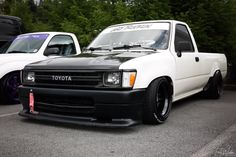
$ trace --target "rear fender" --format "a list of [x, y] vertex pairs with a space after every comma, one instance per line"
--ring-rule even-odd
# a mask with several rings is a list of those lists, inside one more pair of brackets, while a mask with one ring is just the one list
[[214, 62], [211, 69], [210, 76], [211, 77], [213, 77], [216, 72], [221, 70], [220, 69], [219, 63], [215, 62]]

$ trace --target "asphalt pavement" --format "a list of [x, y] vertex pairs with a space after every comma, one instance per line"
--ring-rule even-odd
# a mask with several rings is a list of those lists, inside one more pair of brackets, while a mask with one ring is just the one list
[[113, 157], [143, 157], [141, 156], [150, 157], [219, 157], [223, 156], [230, 157], [236, 157], [236, 91], [225, 91], [221, 99], [217, 100], [209, 100], [196, 96], [190, 97], [184, 100], [174, 103], [169, 119], [163, 125], [145, 125], [141, 124], [130, 128], [114, 129], [92, 127], [88, 127], [48, 122], [34, 121], [23, 118], [16, 114], [22, 108], [21, 105], [0, 105], [0, 157], [60, 157], [58, 156], [69, 157]]

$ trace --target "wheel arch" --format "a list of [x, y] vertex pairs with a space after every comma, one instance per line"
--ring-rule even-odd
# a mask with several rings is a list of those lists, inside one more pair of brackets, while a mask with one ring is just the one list
[[171, 95], [173, 96], [174, 90], [173, 81], [171, 77], [169, 76], [160, 76], [156, 78], [151, 81], [148, 86], [149, 87], [152, 83], [153, 82], [159, 78], [165, 78], [168, 82], [170, 86], [169, 85], [170, 89], [169, 90]]
[[213, 77], [216, 72], [219, 71], [220, 71], [220, 66], [218, 62], [216, 62], [212, 64], [211, 73], [210, 71], [210, 76]]
[[207, 91], [209, 89], [212, 82], [213, 81], [215, 80], [213, 80], [215, 75], [219, 75], [222, 82], [223, 82], [223, 78], [221, 72], [221, 70], [220, 69], [216, 69], [213, 74], [213, 76], [212, 74], [210, 78], [209, 78], [207, 83], [203, 89], [203, 91]]
[[0, 79], [9, 74], [12, 72], [21, 71], [23, 69], [24, 69], [25, 66], [31, 62], [28, 61], [18, 61], [14, 62], [10, 62], [6, 64], [1, 65], [0, 68], [1, 69], [0, 72]]
[[0, 79], [0, 81], [1, 81], [10, 74], [15, 73], [19, 73], [20, 75], [21, 70], [16, 70], [12, 71], [8, 71], [10, 72], [4, 74]]

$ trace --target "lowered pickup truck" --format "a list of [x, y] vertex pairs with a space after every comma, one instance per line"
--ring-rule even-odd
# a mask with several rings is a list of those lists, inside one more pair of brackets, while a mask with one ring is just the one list
[[65, 57], [53, 59], [31, 64], [26, 66], [23, 71], [22, 76], [23, 85], [19, 87], [20, 93], [20, 99], [23, 105], [23, 109], [19, 114], [26, 117], [36, 119], [56, 121], [86, 125], [106, 126], [119, 127], [130, 126], [141, 120], [145, 123], [150, 124], [155, 124], [162, 123], [168, 118], [171, 108], [173, 102], [187, 97], [197, 93], [202, 92], [209, 98], [219, 98], [222, 92], [222, 84], [227, 72], [227, 62], [224, 54], [218, 54], [198, 52], [198, 49], [190, 29], [186, 23], [170, 20], [163, 21], [149, 21], [129, 23], [114, 25], [107, 28], [99, 34], [97, 38], [89, 45], [86, 51], [75, 57]]
[[19, 35], [11, 44], [9, 47], [3, 50], [0, 55], [0, 101], [9, 102], [16, 102], [18, 99], [18, 93], [17, 88], [20, 84], [20, 72], [26, 65], [30, 63], [60, 56], [76, 55], [80, 53], [80, 47], [77, 39], [75, 35], [70, 33], [56, 32], [38, 32], [36, 33], [32, 33]]

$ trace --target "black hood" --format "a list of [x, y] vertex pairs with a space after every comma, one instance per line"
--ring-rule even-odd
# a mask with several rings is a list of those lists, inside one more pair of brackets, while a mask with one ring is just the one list
[[25, 68], [30, 69], [79, 69], [119, 69], [119, 66], [123, 63], [127, 61], [135, 58], [144, 56], [149, 54], [153, 52], [151, 51], [138, 51], [133, 52], [129, 51], [121, 52], [111, 52], [107, 51], [109, 52], [88, 53], [82, 53], [76, 56], [70, 57], [61, 57], [38, 62], [30, 64]]

